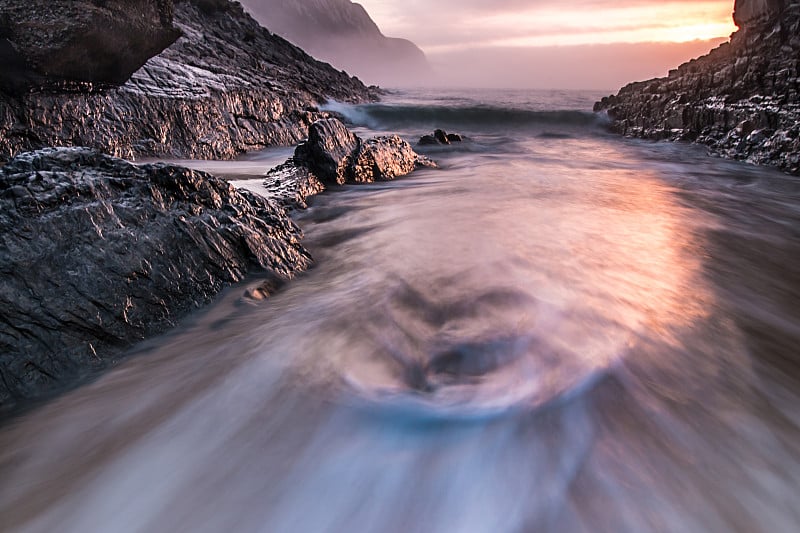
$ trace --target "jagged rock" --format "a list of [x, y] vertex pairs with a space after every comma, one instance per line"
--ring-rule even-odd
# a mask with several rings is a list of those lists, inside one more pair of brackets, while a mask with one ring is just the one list
[[180, 0], [175, 3], [174, 23], [184, 35], [163, 52], [150, 60], [121, 87], [101, 90], [93, 86], [76, 86], [31, 92], [15, 98], [0, 96], [0, 162], [20, 152], [50, 146], [88, 145], [111, 155], [129, 159], [140, 157], [167, 157], [230, 159], [242, 153], [274, 145], [292, 145], [304, 138], [309, 124], [325, 115], [317, 111], [317, 105], [329, 99], [360, 103], [375, 98], [376, 93], [348, 75], [314, 59], [298, 48], [263, 28], [245, 12], [240, 4], [226, 0]]
[[390, 181], [413, 172], [418, 166], [420, 158], [408, 143], [396, 135], [373, 138], [362, 142], [352, 157], [349, 175], [350, 181], [357, 183], [368, 183], [376, 181]]
[[269, 193], [269, 197], [287, 209], [307, 209], [307, 200], [311, 197], [324, 191], [326, 187], [321, 180], [307, 168], [292, 158], [285, 163], [269, 170], [266, 174], [264, 185]]
[[352, 155], [358, 148], [360, 143], [359, 138], [349, 131], [343, 123], [337, 119], [331, 118], [317, 121], [310, 125], [307, 141], [299, 145], [295, 153], [295, 160], [301, 163], [314, 173], [325, 183], [343, 185], [348, 179], [348, 174]]
[[607, 97], [596, 104], [595, 111], [606, 111], [612, 120], [612, 129], [627, 136], [661, 139], [694, 141], [707, 145], [712, 153], [757, 164], [773, 165], [793, 174], [800, 174], [800, 61], [800, 0], [737, 0], [736, 5], [736, 20], [741, 26], [729, 43], [724, 44], [707, 55], [689, 62], [670, 72], [669, 77], [630, 84], [614, 96]]
[[4, 41], [0, 46], [0, 64], [12, 63], [14, 71], [0, 76], [0, 86], [15, 93], [32, 85], [55, 85], [66, 82], [81, 82], [97, 84], [122, 84], [149, 59], [162, 51], [177, 39], [181, 33], [173, 25], [173, 0], [4, 0], [0, 6], [0, 37]]
[[342, 185], [346, 183], [370, 183], [376, 181], [389, 181], [408, 174], [421, 167], [436, 168], [436, 164], [428, 158], [415, 153], [410, 144], [396, 135], [376, 137], [365, 141], [353, 134], [338, 119], [330, 118], [317, 121], [310, 126], [308, 139], [297, 147], [294, 156], [285, 163], [267, 172], [264, 186], [277, 201], [288, 208], [305, 208], [308, 197], [323, 191], [326, 185]]
[[284, 210], [262, 197], [234, 189], [230, 184], [207, 174], [164, 164], [139, 166], [83, 148], [62, 148], [22, 154], [0, 169], [0, 327], [0, 410], [21, 399], [31, 398], [71, 380], [86, 371], [104, 366], [132, 343], [169, 328], [187, 312], [209, 302], [225, 285], [239, 281], [251, 270], [263, 271], [272, 280], [289, 278], [309, 266], [311, 259], [299, 242], [301, 234]]
[[429, 145], [449, 145], [455, 142], [463, 142], [463, 137], [458, 134], [449, 134], [445, 131], [441, 129], [436, 129], [433, 134], [429, 134], [422, 136], [418, 142], [418, 145], [422, 146]]

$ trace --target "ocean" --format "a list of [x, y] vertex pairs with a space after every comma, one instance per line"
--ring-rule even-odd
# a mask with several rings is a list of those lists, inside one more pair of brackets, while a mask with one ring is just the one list
[[[601, 93], [552, 91], [392, 91], [380, 103], [352, 106], [331, 102], [325, 107], [344, 116], [361, 136], [396, 132], [411, 142], [439, 127], [464, 136], [463, 142], [417, 149], [440, 164], [393, 182], [345, 187], [319, 195], [297, 217], [317, 265], [264, 303], [241, 297], [258, 277], [224, 292], [212, 306], [188, 318], [172, 333], [143, 343], [109, 373], [0, 428], [0, 514], [4, 531], [35, 532], [475, 532], [790, 532], [800, 523], [800, 181], [775, 170], [709, 157], [702, 146], [625, 139], [606, 132], [604, 118], [589, 111]], [[186, 162], [258, 192], [263, 172], [292, 153], [280, 147], [230, 162]]]

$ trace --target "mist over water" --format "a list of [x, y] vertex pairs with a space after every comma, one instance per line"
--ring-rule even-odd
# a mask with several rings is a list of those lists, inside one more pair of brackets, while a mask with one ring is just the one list
[[[468, 136], [464, 143], [426, 149], [442, 166], [387, 184], [351, 186], [319, 196], [298, 218], [318, 265], [265, 303], [243, 299], [247, 284], [231, 288], [210, 308], [190, 318], [177, 331], [139, 346], [129, 359], [100, 379], [0, 428], [0, 514], [3, 530], [26, 532], [260, 531], [265, 532], [618, 532], [795, 531], [800, 521], [800, 403], [798, 397], [800, 326], [800, 183], [769, 169], [709, 158], [700, 147], [627, 141], [605, 133], [600, 119], [587, 112], [597, 95], [585, 92], [399, 92], [380, 104], [331, 108], [347, 116], [362, 134], [397, 131], [412, 140], [439, 126]], [[214, 171], [253, 186], [256, 165], [286, 155], [279, 150], [231, 163], [210, 163]]]

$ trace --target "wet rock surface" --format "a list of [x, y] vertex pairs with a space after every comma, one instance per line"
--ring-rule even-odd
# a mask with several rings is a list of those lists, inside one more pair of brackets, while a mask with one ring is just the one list
[[0, 411], [63, 386], [84, 373], [104, 367], [135, 342], [172, 327], [185, 314], [209, 302], [226, 285], [241, 281], [249, 271], [261, 272], [269, 281], [259, 291], [260, 297], [309, 266], [312, 260], [300, 243], [301, 232], [280, 207], [262, 197], [236, 189], [224, 181], [207, 174], [164, 164], [138, 166], [83, 148], [62, 148], [22, 154], [0, 169], [0, 337]]
[[15, 65], [14, 70], [0, 77], [0, 84], [5, 90], [13, 92], [23, 91], [31, 86], [54, 86], [66, 82], [85, 82], [101, 84], [122, 84], [149, 59], [161, 52], [180, 36], [180, 32], [172, 25], [174, 8], [172, 0], [4, 0], [0, 6], [0, 39], [5, 40], [6, 47], [0, 47], [0, 61]]
[[418, 142], [418, 145], [422, 146], [441, 145], [450, 145], [457, 142], [462, 142], [463, 138], [460, 134], [448, 133], [441, 129], [436, 129], [433, 133], [422, 136]]
[[712, 153], [757, 164], [771, 165], [794, 174], [800, 174], [800, 39], [800, 3], [796, 0], [737, 0], [735, 20], [741, 26], [729, 43], [724, 44], [707, 55], [689, 62], [670, 72], [669, 77], [630, 84], [616, 95], [605, 98], [595, 106], [595, 111], [607, 111], [614, 131], [633, 137], [694, 141], [707, 145]]
[[335, 118], [317, 120], [309, 128], [308, 138], [296, 148], [294, 156], [285, 163], [268, 172], [264, 185], [278, 203], [291, 208], [305, 208], [308, 197], [323, 191], [329, 185], [339, 186], [349, 183], [371, 183], [377, 181], [390, 181], [408, 174], [421, 167], [435, 168], [436, 164], [427, 157], [417, 154], [408, 142], [396, 135], [382, 136], [364, 140], [352, 133], [342, 122]]
[[[376, 98], [376, 93], [354, 78], [314, 59], [298, 48], [263, 28], [244, 11], [240, 4], [226, 0], [182, 0], [175, 2], [173, 23], [183, 35], [174, 44], [150, 60], [121, 87], [111, 88], [95, 83], [85, 83], [39, 89], [14, 96], [0, 93], [0, 162], [22, 152], [50, 146], [89, 146], [115, 156], [131, 159], [139, 156], [224, 159], [269, 146], [295, 144], [305, 137], [308, 125], [321, 116], [316, 106], [329, 99], [350, 102], [361, 102]], [[4, 45], [0, 34], [0, 52]]]

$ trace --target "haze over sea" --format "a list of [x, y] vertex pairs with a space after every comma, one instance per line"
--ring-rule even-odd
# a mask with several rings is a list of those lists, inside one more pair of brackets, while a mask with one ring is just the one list
[[[229, 289], [213, 306], [185, 321], [177, 331], [141, 345], [114, 370], [5, 426], [0, 433], [0, 512], [4, 530], [24, 532], [172, 532], [176, 531], [351, 532], [789, 532], [800, 522], [800, 403], [795, 362], [800, 339], [800, 183], [774, 170], [708, 157], [702, 147], [627, 140], [608, 134], [590, 107], [602, 94], [579, 91], [397, 91], [378, 104], [327, 107], [346, 116], [360, 135], [397, 132], [412, 142], [437, 127], [466, 136], [460, 144], [417, 148], [441, 165], [390, 183], [347, 187], [318, 196], [297, 218], [318, 265], [267, 301], [256, 304], [241, 298], [247, 284]], [[258, 191], [261, 173], [291, 153], [279, 148], [231, 162], [190, 162]]]

